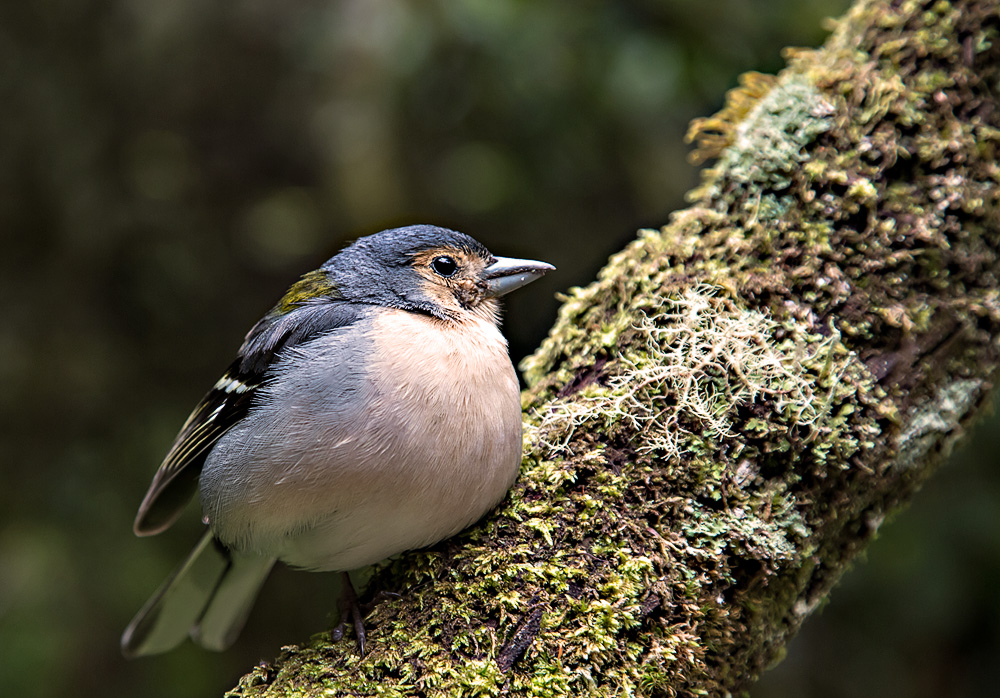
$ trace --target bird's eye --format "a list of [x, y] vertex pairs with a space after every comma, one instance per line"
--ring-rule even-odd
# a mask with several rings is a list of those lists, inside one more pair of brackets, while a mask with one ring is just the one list
[[432, 266], [436, 273], [444, 277], [450, 277], [454, 275], [457, 270], [458, 266], [457, 262], [450, 256], [438, 256], [432, 262]]

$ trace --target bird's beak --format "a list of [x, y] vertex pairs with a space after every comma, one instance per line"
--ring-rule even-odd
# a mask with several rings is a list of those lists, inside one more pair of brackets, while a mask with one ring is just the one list
[[538, 261], [510, 258], [496, 257], [494, 263], [484, 269], [483, 276], [487, 289], [486, 297], [499, 297], [519, 288], [541, 277], [548, 272], [556, 268], [552, 265]]

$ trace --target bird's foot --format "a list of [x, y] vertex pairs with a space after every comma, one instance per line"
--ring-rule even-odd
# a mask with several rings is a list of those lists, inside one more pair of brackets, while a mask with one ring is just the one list
[[332, 641], [340, 641], [343, 637], [345, 629], [349, 620], [353, 625], [359, 652], [362, 658], [365, 656], [365, 647], [366, 635], [363, 623], [363, 612], [349, 576], [347, 572], [342, 572], [343, 585], [338, 604], [341, 621], [331, 632]]

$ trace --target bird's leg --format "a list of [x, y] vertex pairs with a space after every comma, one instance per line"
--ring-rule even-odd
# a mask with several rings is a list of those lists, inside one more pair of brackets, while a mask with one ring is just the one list
[[342, 572], [343, 585], [338, 603], [341, 619], [340, 624], [334, 628], [331, 634], [334, 641], [339, 641], [343, 636], [344, 629], [349, 618], [354, 627], [359, 651], [362, 658], [365, 654], [365, 643], [366, 635], [363, 624], [362, 612], [358, 602], [357, 595], [347, 572]]

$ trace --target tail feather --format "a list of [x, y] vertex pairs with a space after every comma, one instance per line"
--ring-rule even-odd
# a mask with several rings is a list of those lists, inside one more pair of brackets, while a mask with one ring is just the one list
[[261, 587], [270, 572], [275, 560], [271, 558], [233, 554], [231, 566], [223, 577], [197, 625], [191, 629], [191, 635], [195, 642], [209, 650], [220, 651], [226, 649], [234, 643], [243, 627]]
[[259, 589], [274, 563], [273, 559], [232, 554], [216, 542], [210, 532], [205, 534], [189, 555], [139, 611], [124, 632], [121, 641], [122, 653], [129, 658], [166, 652], [183, 642], [190, 635], [207, 649], [222, 650], [232, 644], [242, 628]]

